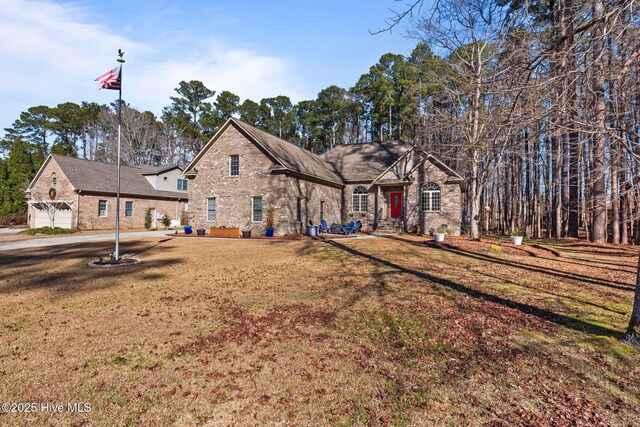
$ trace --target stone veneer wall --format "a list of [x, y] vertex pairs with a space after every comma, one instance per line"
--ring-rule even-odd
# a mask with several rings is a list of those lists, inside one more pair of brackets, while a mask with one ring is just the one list
[[[408, 187], [406, 204], [407, 212], [407, 226], [410, 230], [411, 225], [420, 224], [423, 233], [429, 233], [434, 229], [442, 225], [446, 225], [451, 235], [460, 235], [461, 230], [462, 198], [462, 191], [459, 184], [445, 184], [448, 177], [446, 173], [426, 160], [423, 166], [413, 173], [414, 183]], [[439, 185], [441, 190], [441, 208], [440, 212], [422, 212], [420, 204], [420, 195], [422, 187], [429, 182], [433, 182]]]
[[[93, 195], [82, 193], [78, 197], [75, 193], [72, 185], [55, 160], [51, 159], [32, 188], [32, 200], [48, 200], [48, 192], [51, 187], [51, 174], [55, 171], [57, 179], [56, 193], [56, 199], [61, 200], [72, 201], [72, 226], [76, 228], [76, 219], [79, 205], [79, 229], [115, 229], [115, 214], [116, 196]], [[147, 208], [156, 208], [160, 216], [165, 214], [171, 219], [179, 219], [184, 208], [184, 202], [180, 201], [151, 199], [136, 197], [121, 196], [120, 217], [120, 225], [123, 229], [144, 227], [144, 220]], [[98, 200], [107, 200], [107, 217], [98, 217]], [[125, 201], [133, 201], [133, 217], [125, 217]], [[29, 206], [29, 227], [35, 227], [35, 208]], [[158, 219], [158, 225], [162, 224]]]
[[[359, 220], [362, 222], [362, 230], [371, 230], [375, 228], [374, 224], [376, 207], [377, 205], [379, 212], [382, 205], [378, 202], [376, 202], [376, 186], [372, 186], [371, 183], [362, 183], [358, 184], [349, 184], [345, 185], [343, 196], [343, 202], [342, 221]], [[368, 208], [366, 217], [362, 217], [361, 212], [355, 212], [353, 217], [348, 216], [348, 212], [353, 211], [353, 190], [358, 187], [362, 186], [368, 189]]]
[[[251, 230], [258, 235], [264, 233], [267, 210], [270, 205], [274, 207], [276, 235], [304, 232], [308, 220], [312, 220], [315, 225], [320, 223], [320, 202], [324, 201], [325, 218], [329, 221], [339, 217], [341, 202], [341, 189], [281, 174], [272, 175], [272, 169], [275, 165], [262, 151], [233, 126], [230, 126], [206, 152], [196, 166], [197, 175], [189, 181], [189, 209], [191, 218], [190, 222], [197, 228], [207, 228], [215, 226], [238, 227], [242, 230]], [[252, 222], [252, 199], [255, 195], [263, 198], [263, 222]], [[208, 222], [206, 216], [206, 201], [207, 197], [216, 197], [216, 222]], [[239, 155], [239, 176], [229, 176], [229, 159], [230, 155]], [[296, 220], [297, 198], [302, 198], [302, 220], [299, 224]]]

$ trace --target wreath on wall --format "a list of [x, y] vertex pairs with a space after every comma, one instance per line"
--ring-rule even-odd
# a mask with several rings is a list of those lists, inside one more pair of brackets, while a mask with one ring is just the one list
[[53, 200], [56, 196], [57, 193], [55, 188], [51, 187], [48, 192], [49, 198], [51, 200]]

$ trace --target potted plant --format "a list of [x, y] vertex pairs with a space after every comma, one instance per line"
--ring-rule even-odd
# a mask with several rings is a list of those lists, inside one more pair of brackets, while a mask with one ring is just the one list
[[446, 225], [442, 225], [438, 227], [433, 231], [434, 240], [437, 242], [443, 242], [446, 234], [447, 232], [447, 227]]
[[511, 241], [515, 246], [521, 245], [525, 234], [525, 232], [524, 228], [520, 227], [515, 227], [512, 232], [511, 230], [510, 237]]
[[266, 221], [266, 236], [269, 237], [273, 237], [274, 233], [275, 213], [274, 207], [270, 205], [267, 209], [265, 223]]
[[48, 195], [50, 200], [54, 200], [56, 196], [57, 193], [55, 188], [53, 187], [51, 187], [48, 192]]

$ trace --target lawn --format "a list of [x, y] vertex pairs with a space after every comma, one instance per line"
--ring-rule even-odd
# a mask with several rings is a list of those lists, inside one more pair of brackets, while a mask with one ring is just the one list
[[289, 241], [190, 239], [147, 239], [123, 242], [122, 251], [144, 260], [142, 264], [125, 268], [89, 269], [86, 263], [113, 250], [108, 242], [0, 253], [0, 401], [11, 402], [91, 403], [91, 412], [50, 414], [0, 414], [0, 425], [325, 425], [637, 425], [640, 414], [640, 353], [618, 342], [631, 308], [638, 250], [576, 242], [542, 242], [517, 249], [499, 240], [474, 244], [448, 237], [448, 245], [434, 246], [427, 238], [403, 237], [327, 241]]

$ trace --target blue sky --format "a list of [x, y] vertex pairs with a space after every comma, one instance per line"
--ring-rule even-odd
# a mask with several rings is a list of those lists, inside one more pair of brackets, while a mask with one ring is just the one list
[[391, 14], [389, 8], [402, 9], [404, 1], [385, 0], [213, 1], [198, 0], [186, 1], [79, 0], [71, 2], [58, 0], [0, 0], [0, 53], [4, 65], [0, 69], [0, 129], [10, 126], [21, 112], [34, 105], [53, 105], [68, 101], [111, 102], [118, 93], [114, 91], [97, 91], [93, 79], [114, 66], [117, 48], [125, 50], [123, 98], [135, 107], [159, 114], [181, 80], [202, 80], [211, 90], [226, 90], [257, 101], [268, 96], [287, 95], [295, 102], [312, 98], [322, 89], [332, 84], [350, 88], [385, 52], [409, 54], [417, 42], [405, 36], [408, 22], [393, 32], [372, 36], [368, 31], [378, 29]]

